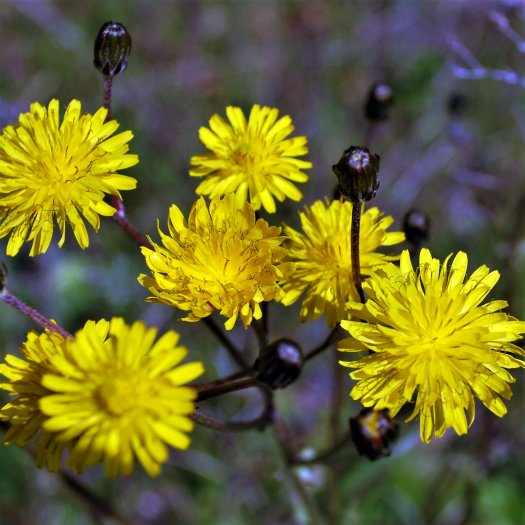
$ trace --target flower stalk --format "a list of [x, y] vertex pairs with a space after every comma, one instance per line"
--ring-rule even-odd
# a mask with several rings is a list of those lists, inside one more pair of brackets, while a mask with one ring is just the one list
[[149, 241], [128, 219], [126, 214], [124, 205], [122, 200], [116, 196], [112, 196], [112, 205], [117, 211], [112, 217], [115, 223], [121, 227], [121, 228], [139, 248], [143, 246], [150, 247], [151, 245]]
[[353, 282], [356, 290], [362, 303], [365, 303], [365, 297], [362, 286], [360, 259], [360, 230], [362, 207], [363, 206], [354, 204], [352, 208], [351, 235], [351, 251], [352, 273]]
[[36, 310], [29, 306], [17, 297], [9, 292], [4, 288], [2, 292], [0, 292], [0, 300], [2, 301], [32, 320], [43, 328], [57, 333], [61, 335], [65, 338], [72, 338], [73, 336], [68, 332]]
[[200, 388], [197, 386], [198, 393], [197, 402], [198, 402], [217, 397], [229, 393], [258, 386], [260, 381], [253, 375], [248, 377], [231, 381], [231, 382], [213, 385], [212, 386], [206, 385]]

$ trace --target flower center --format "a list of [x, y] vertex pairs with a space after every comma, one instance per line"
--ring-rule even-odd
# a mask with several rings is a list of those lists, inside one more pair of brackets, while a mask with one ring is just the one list
[[43, 159], [41, 168], [42, 178], [46, 180], [49, 184], [54, 185], [61, 184], [75, 179], [75, 176], [78, 172], [78, 167], [74, 166], [73, 158], [66, 158], [63, 155], [57, 154]]
[[246, 141], [240, 142], [235, 150], [232, 151], [231, 156], [233, 162], [243, 170], [246, 171], [250, 171], [260, 163], [262, 147], [256, 140], [252, 142]]
[[129, 411], [136, 406], [136, 389], [134, 383], [128, 379], [118, 377], [109, 379], [98, 388], [97, 393], [98, 400], [101, 406], [111, 414], [115, 416], [120, 416]]

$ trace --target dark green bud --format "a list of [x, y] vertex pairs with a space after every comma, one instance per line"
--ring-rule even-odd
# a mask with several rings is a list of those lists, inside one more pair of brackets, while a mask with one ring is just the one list
[[374, 410], [370, 408], [363, 408], [355, 418], [350, 418], [349, 422], [350, 426], [351, 438], [359, 454], [364, 456], [371, 460], [375, 460], [390, 455], [392, 445], [398, 437], [399, 431], [399, 426], [390, 417], [389, 409], [378, 410]]
[[365, 108], [365, 117], [371, 121], [377, 122], [386, 120], [390, 118], [390, 112], [393, 102], [393, 91], [391, 87], [383, 83], [377, 83], [372, 86], [369, 92]]
[[426, 213], [418, 209], [415, 208], [408, 211], [405, 215], [403, 221], [403, 228], [407, 241], [417, 246], [418, 246], [429, 238], [430, 220]]
[[468, 102], [467, 97], [462, 93], [458, 92], [454, 92], [449, 95], [447, 102], [447, 109], [450, 117], [455, 118], [460, 118], [464, 117], [468, 106]]
[[338, 178], [340, 193], [354, 204], [360, 204], [364, 201], [368, 201], [375, 197], [379, 186], [377, 176], [380, 165], [380, 156], [371, 153], [367, 148], [352, 146], [345, 151], [337, 164], [331, 167]]
[[106, 22], [101, 28], [96, 38], [94, 48], [94, 66], [107, 76], [112, 77], [125, 70], [129, 57], [131, 49], [131, 37], [125, 26], [119, 23], [110, 22]]
[[284, 388], [294, 381], [300, 375], [304, 360], [302, 349], [296, 342], [286, 338], [282, 338], [268, 345], [261, 353], [254, 365], [258, 380], [268, 385], [273, 389]]

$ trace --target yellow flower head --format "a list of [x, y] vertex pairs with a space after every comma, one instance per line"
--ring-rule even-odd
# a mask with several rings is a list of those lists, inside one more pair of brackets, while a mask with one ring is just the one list
[[0, 418], [10, 420], [10, 428], [4, 439], [7, 444], [15, 443], [24, 446], [38, 431], [38, 463], [56, 471], [60, 464], [61, 451], [69, 449], [68, 464], [79, 474], [91, 466], [103, 461], [107, 476], [128, 475], [133, 471], [136, 456], [150, 476], [160, 473], [160, 465], [168, 459], [167, 444], [183, 450], [189, 446], [190, 440], [187, 434], [194, 426], [188, 415], [194, 411], [195, 389], [183, 386], [203, 373], [202, 363], [194, 362], [178, 366], [188, 351], [183, 347], [177, 346], [179, 335], [171, 330], [155, 341], [156, 329], [146, 327], [141, 321], [128, 326], [119, 317], [109, 321], [89, 322], [71, 338], [66, 339], [54, 333], [30, 334], [21, 349], [24, 360], [8, 355], [0, 371], [9, 380], [0, 386], [17, 397], [0, 410]]
[[63, 355], [66, 345], [64, 336], [47, 330], [44, 334], [29, 331], [26, 342], [19, 348], [24, 359], [7, 354], [4, 363], [0, 364], [0, 374], [6, 377], [8, 381], [0, 383], [0, 388], [6, 391], [15, 398], [0, 409], [0, 419], [9, 420], [10, 426], [4, 436], [4, 443], [8, 445], [13, 444], [25, 447], [38, 433], [37, 450], [37, 466], [42, 468], [45, 464], [50, 471], [57, 471], [60, 466], [62, 453], [68, 444], [57, 441], [56, 435], [41, 429], [46, 418], [39, 408], [39, 400], [51, 393], [48, 389], [42, 386], [42, 379], [44, 375], [50, 373], [55, 374], [57, 370], [51, 360], [55, 355]]
[[152, 273], [151, 277], [141, 274], [138, 281], [153, 294], [148, 300], [163, 303], [190, 312], [184, 321], [198, 321], [216, 310], [229, 318], [224, 327], [232, 329], [239, 314], [246, 328], [251, 323], [252, 318], [259, 319], [262, 314], [259, 302], [272, 300], [282, 294], [278, 282], [293, 271], [292, 263], [281, 263], [286, 251], [281, 247], [284, 237], [279, 236], [281, 228], [271, 226], [263, 219], [256, 220], [254, 212], [249, 204], [237, 205], [232, 194], [212, 200], [208, 208], [202, 196], [192, 207], [187, 223], [177, 205], [171, 205], [168, 224], [169, 234], [165, 234], [159, 229], [163, 247], [152, 242], [153, 250], [143, 246], [142, 252]]
[[498, 300], [481, 304], [499, 279], [499, 273], [482, 266], [466, 279], [467, 255], [460, 251], [449, 266], [451, 255], [442, 263], [432, 257], [429, 249], [422, 249], [419, 268], [414, 270], [407, 250], [401, 254], [400, 268], [390, 263], [376, 270], [363, 286], [369, 298], [365, 305], [354, 302], [348, 305], [351, 314], [365, 321], [342, 321], [341, 325], [353, 336], [339, 342], [339, 350], [353, 352], [370, 349], [371, 354], [356, 361], [340, 363], [356, 370], [349, 375], [358, 382], [350, 393], [353, 399], [361, 401], [364, 406], [391, 410], [393, 417], [405, 403], [415, 402], [409, 421], [419, 415], [421, 440], [427, 443], [434, 436], [440, 438], [450, 426], [459, 435], [466, 433], [474, 418], [476, 396], [492, 412], [501, 417], [507, 412], [501, 398], [509, 399], [511, 395], [510, 385], [515, 380], [506, 368], [524, 367], [525, 362], [513, 355], [525, 356], [525, 352], [513, 343], [525, 330], [525, 323], [500, 311], [507, 306], [506, 301]]
[[81, 248], [85, 248], [90, 244], [84, 219], [97, 231], [100, 225], [99, 215], [110, 216], [117, 211], [103, 200], [105, 194], [120, 196], [119, 190], [128, 190], [136, 188], [136, 179], [115, 172], [137, 164], [137, 155], [128, 154], [128, 143], [133, 135], [129, 130], [109, 138], [118, 128], [118, 123], [114, 120], [104, 123], [108, 111], [102, 107], [93, 115], [81, 113], [81, 103], [74, 99], [67, 108], [61, 124], [59, 120], [59, 102], [54, 98], [47, 108], [37, 103], [32, 104], [29, 112], [20, 115], [18, 124], [5, 127], [0, 139], [0, 238], [10, 235], [7, 247], [7, 255], [15, 256], [25, 241], [32, 241], [31, 257], [47, 252], [52, 237], [55, 219], [61, 233], [58, 245], [62, 246], [65, 240], [66, 223], [70, 224], [76, 239]]
[[234, 192], [239, 206], [247, 200], [255, 211], [262, 207], [270, 213], [276, 212], [275, 199], [282, 202], [286, 197], [298, 202], [303, 196], [292, 182], [307, 182], [308, 176], [300, 170], [311, 168], [311, 163], [297, 158], [308, 153], [306, 136], [287, 138], [294, 130], [290, 116], [278, 117], [279, 109], [254, 105], [247, 120], [241, 109], [230, 105], [226, 110], [229, 123], [216, 113], [209, 121], [210, 128], [200, 127], [199, 136], [202, 142], [210, 151], [206, 154], [191, 157], [191, 165], [198, 166], [190, 171], [190, 176], [206, 178], [195, 191], [200, 195], [208, 195], [212, 198]]
[[[349, 300], [360, 300], [353, 283], [352, 274], [350, 233], [352, 202], [336, 200], [330, 203], [318, 200], [310, 207], [305, 207], [305, 211], [299, 213], [304, 234], [286, 225], [284, 232], [290, 238], [287, 242], [288, 260], [295, 262], [296, 270], [292, 276], [283, 283], [283, 289], [286, 293], [281, 302], [286, 305], [292, 304], [305, 292], [300, 315], [302, 321], [314, 320], [325, 314], [328, 326], [333, 327], [340, 321], [346, 318], [345, 303]], [[385, 255], [376, 251], [379, 247], [395, 245], [405, 240], [403, 232], [386, 232], [393, 221], [392, 217], [382, 215], [377, 207], [366, 210], [362, 215], [360, 233], [360, 259], [362, 276], [368, 276], [373, 268], [399, 258]]]

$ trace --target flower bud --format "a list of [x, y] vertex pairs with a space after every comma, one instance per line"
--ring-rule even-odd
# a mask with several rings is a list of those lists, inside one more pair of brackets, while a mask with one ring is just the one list
[[254, 365], [258, 380], [268, 385], [273, 389], [284, 388], [293, 382], [300, 374], [304, 360], [302, 349], [296, 342], [286, 338], [282, 338], [273, 342], [263, 350]]
[[378, 410], [374, 410], [370, 408], [365, 408], [354, 418], [350, 418], [349, 422], [352, 441], [353, 441], [359, 454], [373, 460], [390, 455], [391, 451], [391, 446], [398, 436], [399, 431], [399, 427], [390, 417], [388, 409]]
[[119, 23], [110, 22], [106, 22], [101, 28], [96, 38], [94, 46], [94, 64], [104, 75], [112, 77], [125, 70], [129, 57], [131, 49], [131, 37], [125, 26]]
[[390, 112], [393, 102], [393, 91], [391, 87], [383, 83], [377, 83], [372, 86], [369, 92], [368, 98], [365, 107], [365, 117], [371, 121], [377, 122], [386, 120], [390, 118]]
[[380, 159], [379, 155], [372, 154], [367, 148], [352, 146], [345, 150], [339, 162], [335, 165], [332, 168], [338, 179], [341, 194], [355, 204], [359, 204], [364, 201], [368, 201], [375, 197], [379, 184], [377, 177], [380, 164]]
[[460, 118], [464, 117], [468, 106], [468, 102], [467, 97], [462, 93], [458, 92], [454, 92], [449, 95], [447, 102], [447, 108], [449, 116], [453, 118]]
[[430, 220], [427, 213], [415, 208], [408, 211], [405, 215], [403, 221], [403, 228], [407, 241], [417, 246], [419, 246], [428, 239], [430, 227]]

